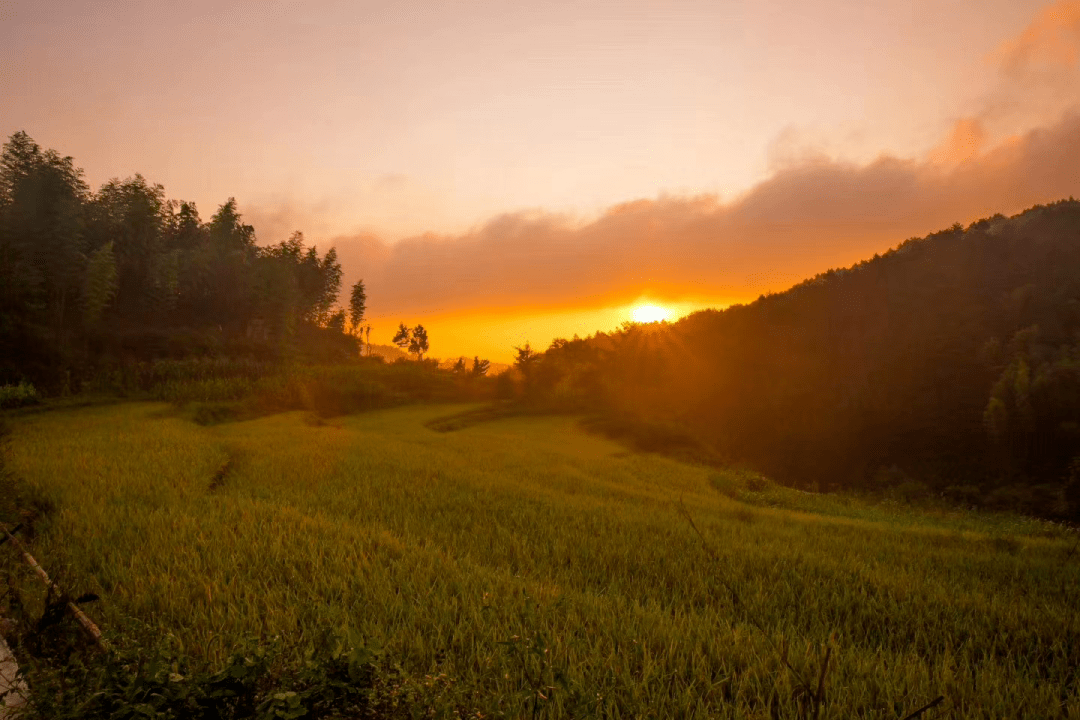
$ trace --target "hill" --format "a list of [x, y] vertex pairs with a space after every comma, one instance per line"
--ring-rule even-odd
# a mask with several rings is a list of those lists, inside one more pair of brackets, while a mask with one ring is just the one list
[[533, 376], [533, 394], [567, 397], [647, 422], [676, 424], [728, 459], [746, 461], [791, 484], [823, 488], [905, 485], [910, 493], [944, 492], [962, 501], [981, 501], [1061, 515], [1080, 507], [1080, 203], [1071, 199], [1010, 217], [997, 216], [907, 241], [884, 254], [847, 268], [829, 270], [788, 290], [720, 311], [699, 312], [670, 325], [629, 327], [582, 341], [561, 341], [546, 352]]

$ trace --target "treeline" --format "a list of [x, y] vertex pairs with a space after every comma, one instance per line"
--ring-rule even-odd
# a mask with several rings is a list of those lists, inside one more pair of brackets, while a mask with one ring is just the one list
[[1080, 202], [1070, 199], [1007, 218], [1001, 215], [905, 242], [891, 251], [848, 268], [831, 270], [783, 292], [723, 310], [699, 312], [671, 325], [625, 325], [619, 332], [555, 343], [543, 354], [519, 349], [518, 374], [521, 392], [535, 402], [603, 409], [628, 427], [628, 417], [674, 443], [692, 441], [727, 459], [747, 462], [790, 484], [824, 489], [884, 488], [910, 496], [938, 493], [961, 503], [1006, 507], [1057, 516], [1078, 515], [1080, 500]]
[[167, 199], [163, 188], [138, 175], [124, 180], [114, 179], [92, 192], [72, 159], [42, 148], [21, 131], [8, 140], [0, 157], [0, 386], [29, 381], [49, 391], [76, 390], [81, 383], [119, 365], [165, 357], [221, 355], [329, 361], [357, 356], [366, 298], [361, 283], [352, 290], [350, 313], [336, 306], [343, 273], [333, 248], [321, 255], [297, 232], [288, 240], [269, 247], [257, 247], [254, 227], [244, 223], [231, 198], [205, 222], [193, 203]]

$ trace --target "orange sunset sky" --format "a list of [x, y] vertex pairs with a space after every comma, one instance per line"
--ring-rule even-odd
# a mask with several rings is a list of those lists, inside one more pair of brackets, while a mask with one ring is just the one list
[[204, 219], [232, 195], [264, 244], [280, 241], [298, 229], [322, 250], [336, 245], [349, 283], [364, 277], [375, 342], [388, 343], [399, 320], [427, 325], [436, 358], [467, 354], [507, 362], [513, 345], [614, 328], [646, 301], [667, 308], [675, 317], [697, 308], [743, 302], [952, 224], [1080, 193], [1080, 0], [1049, 3], [1031, 0], [663, 2], [470, 2], [306, 2], [0, 0], [0, 133], [26, 130], [38, 143], [74, 157], [92, 186], [137, 172], [165, 186], [168, 197], [196, 201]]

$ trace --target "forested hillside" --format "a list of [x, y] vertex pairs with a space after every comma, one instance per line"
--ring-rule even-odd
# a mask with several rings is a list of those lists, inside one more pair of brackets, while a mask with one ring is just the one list
[[941, 492], [963, 502], [989, 503], [1056, 514], [1075, 511], [1080, 440], [1080, 202], [1070, 199], [1007, 218], [998, 216], [907, 241], [887, 253], [845, 269], [830, 270], [783, 292], [720, 311], [703, 311], [668, 326], [633, 326], [584, 340], [557, 341], [543, 356], [524, 362], [525, 388], [535, 397], [583, 403], [682, 428], [728, 459], [747, 461], [789, 483], [826, 488], [878, 485], [906, 488], [909, 493]]
[[[827, 271], [788, 290], [721, 311], [702, 311], [673, 324], [632, 325], [585, 339], [557, 340], [544, 354], [521, 348], [515, 374], [528, 402], [602, 411], [704, 446], [717, 457], [749, 463], [788, 483], [820, 488], [881, 486], [1057, 515], [1075, 514], [1080, 508], [1080, 202], [1071, 199], [1009, 217], [998, 216], [915, 239], [853, 267]], [[163, 188], [138, 176], [111, 180], [92, 192], [72, 161], [17, 132], [4, 146], [0, 162], [0, 385], [29, 381], [49, 392], [76, 391], [85, 382], [136, 361], [211, 355], [259, 360], [356, 358], [366, 296], [359, 282], [349, 315], [337, 306], [342, 270], [333, 248], [321, 255], [298, 234], [276, 245], [261, 248], [230, 198], [205, 222], [193, 204], [168, 199]]]
[[28, 380], [49, 391], [77, 390], [80, 383], [117, 364], [144, 359], [221, 353], [259, 357], [306, 356], [327, 359], [357, 355], [357, 340], [346, 332], [346, 312], [336, 309], [342, 270], [333, 248], [321, 255], [297, 233], [289, 240], [270, 247], [257, 247], [254, 227], [243, 222], [233, 198], [222, 204], [208, 221], [202, 220], [194, 204], [167, 199], [162, 186], [149, 183], [141, 176], [111, 180], [92, 192], [71, 158], [40, 147], [22, 131], [9, 139], [0, 158], [0, 385]]

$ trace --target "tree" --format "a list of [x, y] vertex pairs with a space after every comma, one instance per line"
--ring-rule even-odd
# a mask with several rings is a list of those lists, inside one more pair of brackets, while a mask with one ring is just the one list
[[528, 341], [523, 347], [514, 346], [517, 356], [514, 362], [515, 367], [520, 371], [525, 378], [530, 377], [533, 369], [540, 358], [540, 353], [532, 348]]
[[541, 354], [532, 348], [529, 342], [526, 342], [524, 346], [514, 348], [517, 354], [514, 364], [515, 368], [520, 372], [526, 393], [532, 393], [534, 384], [534, 372], [536, 365], [541, 358]]
[[403, 322], [399, 324], [399, 328], [392, 341], [395, 345], [404, 350], [410, 347], [412, 340], [411, 331]]
[[466, 370], [466, 365], [464, 356], [459, 357], [452, 368], [452, 372], [457, 375], [461, 375], [465, 374]]
[[350, 306], [349, 315], [350, 323], [354, 333], [360, 335], [363, 331], [361, 325], [364, 321], [366, 309], [366, 292], [362, 278], [356, 282], [352, 287], [350, 298]]
[[91, 328], [97, 324], [104, 310], [110, 303], [116, 291], [117, 271], [112, 242], [108, 242], [93, 252], [89, 259], [84, 279], [83, 296], [84, 327]]
[[[108, 181], [92, 194], [70, 158], [40, 147], [25, 132], [18, 132], [0, 149], [0, 384], [25, 378], [54, 388], [76, 368], [88, 370], [96, 365], [88, 354], [123, 350], [122, 355], [142, 360], [167, 352], [206, 351], [201, 337], [229, 343], [236, 338], [295, 340], [310, 346], [309, 339], [317, 337], [339, 357], [346, 348], [353, 353], [366, 328], [362, 325], [366, 302], [362, 282], [355, 285], [352, 308], [337, 310], [342, 268], [334, 248], [320, 256], [315, 247], [306, 247], [300, 232], [276, 246], [258, 247], [253, 226], [244, 223], [232, 197], [204, 224], [194, 204], [167, 199], [163, 187], [139, 175]], [[351, 310], [355, 313], [350, 338], [342, 334]], [[198, 337], [200, 346], [188, 348], [187, 338]], [[94, 342], [72, 342], [94, 335]]]
[[178, 281], [177, 255], [169, 251], [166, 244], [171, 208], [162, 185], [149, 183], [139, 174], [125, 180], [113, 179], [102, 185], [87, 205], [87, 235], [89, 247], [97, 249], [111, 242], [116, 265], [116, 296], [113, 302], [115, 314], [128, 320], [151, 322], [162, 312], [168, 311], [175, 299]]
[[309, 249], [309, 257], [315, 261], [319, 270], [319, 280], [315, 297], [316, 322], [322, 322], [328, 316], [336, 302], [340, 292], [341, 280], [343, 272], [341, 265], [337, 258], [336, 248], [332, 247], [327, 251], [320, 264], [315, 246]]
[[0, 306], [5, 314], [13, 311], [15, 323], [51, 329], [52, 341], [62, 349], [71, 315], [67, 309], [78, 299], [85, 267], [85, 206], [88, 190], [80, 169], [75, 167], [71, 157], [62, 157], [54, 150], [43, 151], [25, 132], [18, 132], [6, 143], [0, 156], [0, 295]]
[[320, 258], [316, 247], [305, 247], [303, 233], [296, 231], [288, 240], [261, 250], [256, 264], [263, 282], [259, 296], [258, 314], [270, 317], [285, 328], [291, 328], [298, 322], [337, 328], [336, 311], [334, 307], [340, 288], [342, 270], [334, 247]]
[[489, 370], [490, 366], [490, 362], [487, 360], [480, 360], [478, 356], [474, 356], [474, 360], [471, 372], [472, 376], [477, 377], [485, 376]]
[[338, 310], [330, 314], [326, 323], [326, 327], [331, 330], [344, 334], [345, 330], [346, 313], [344, 309], [338, 309]]
[[259, 255], [255, 242], [255, 232], [253, 226], [242, 223], [234, 198], [229, 198], [212, 217], [207, 227], [206, 257], [202, 259], [200, 297], [203, 306], [197, 311], [201, 320], [237, 330], [242, 330], [252, 315], [255, 303], [254, 280], [252, 266]]
[[409, 345], [409, 352], [417, 355], [417, 360], [422, 360], [424, 354], [429, 350], [429, 343], [427, 331], [422, 324], [418, 324], [412, 331], [412, 336]]
[[227, 251], [249, 252], [255, 249], [255, 231], [253, 226], [242, 223], [242, 219], [237, 209], [236, 198], [230, 197], [211, 218], [208, 228], [211, 242], [214, 246]]

